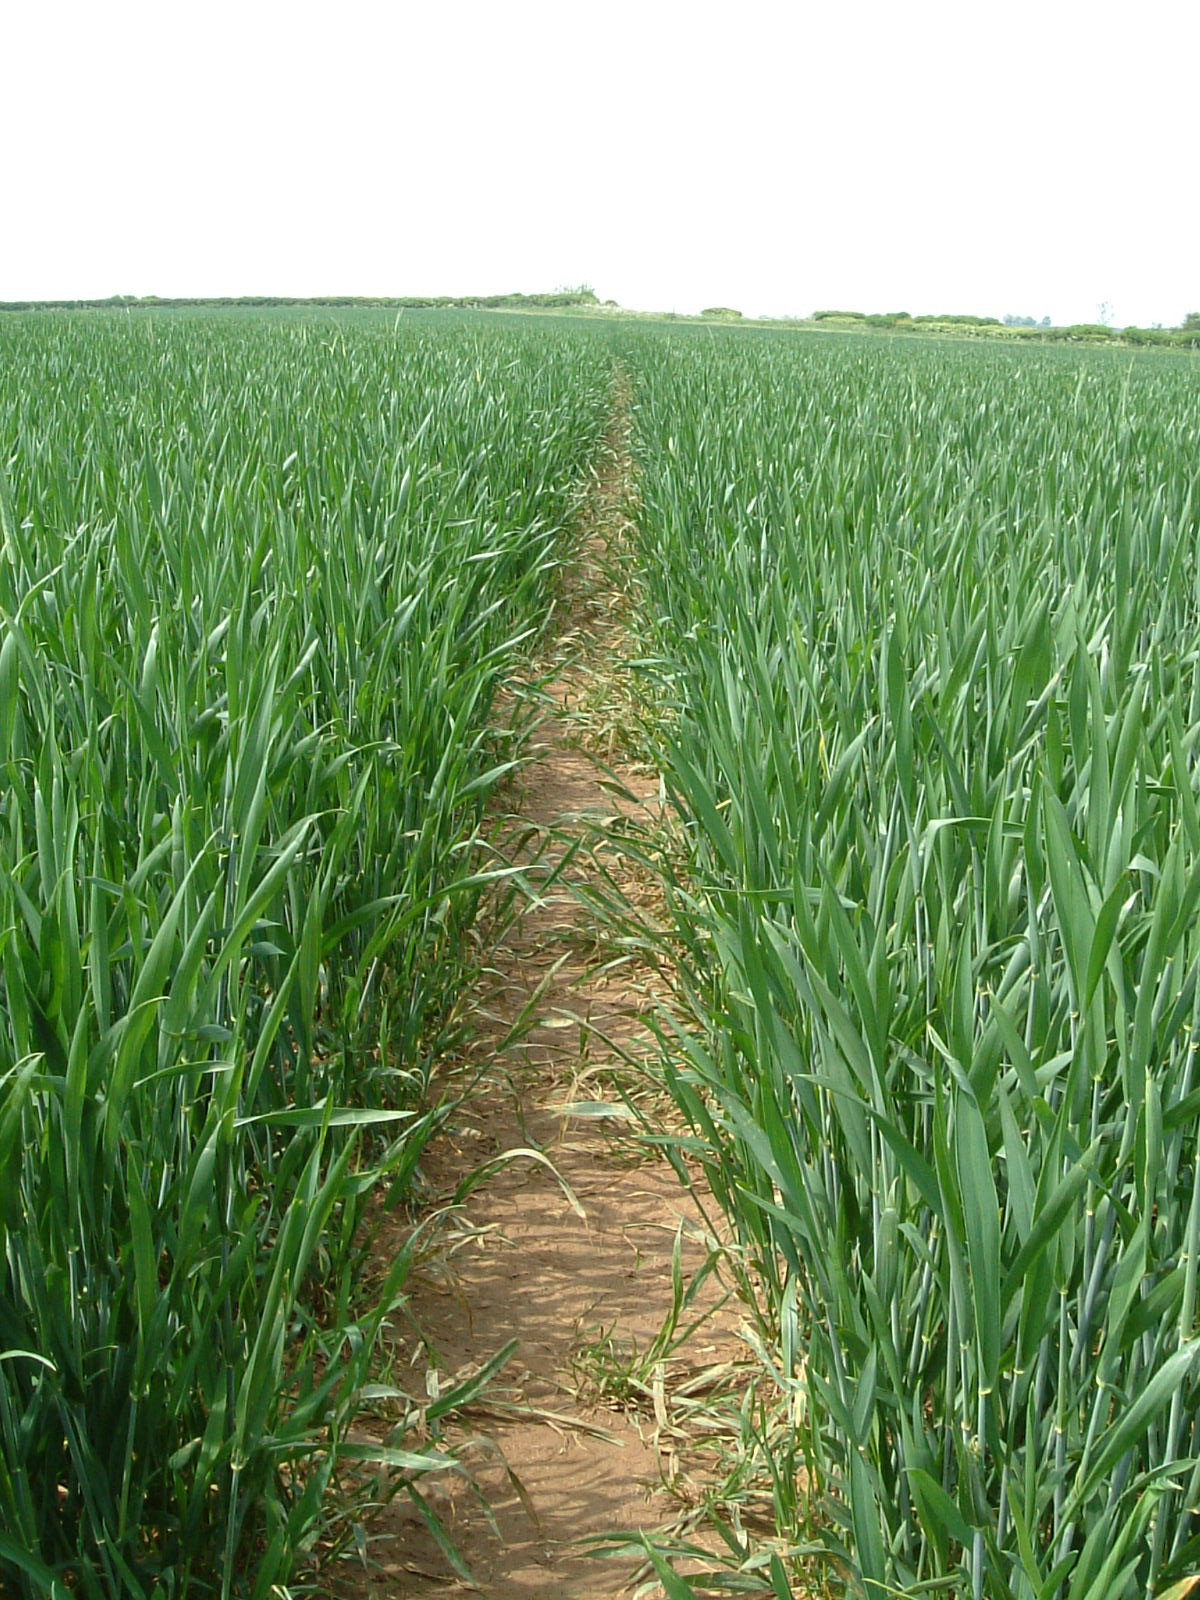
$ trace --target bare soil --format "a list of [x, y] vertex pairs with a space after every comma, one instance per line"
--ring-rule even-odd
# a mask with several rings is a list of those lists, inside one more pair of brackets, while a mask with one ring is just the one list
[[[653, 1342], [672, 1307], [672, 1251], [681, 1224], [685, 1276], [702, 1266], [707, 1248], [704, 1220], [667, 1163], [638, 1151], [625, 1122], [566, 1111], [601, 1096], [606, 1082], [658, 1048], [644, 1022], [659, 993], [655, 973], [613, 944], [579, 891], [609, 874], [620, 889], [645, 895], [644, 873], [621, 851], [619, 822], [652, 823], [660, 803], [657, 775], [622, 763], [613, 727], [597, 741], [595, 708], [607, 699], [619, 660], [628, 653], [619, 600], [608, 579], [633, 493], [626, 398], [621, 395], [584, 510], [581, 554], [566, 591], [566, 618], [555, 647], [560, 665], [546, 687], [546, 709], [514, 796], [513, 839], [525, 834], [519, 853], [541, 873], [562, 872], [522, 914], [495, 956], [495, 986], [481, 998], [479, 1051], [492, 1053], [483, 1090], [467, 1103], [427, 1163], [435, 1187], [448, 1195], [481, 1164], [522, 1148], [544, 1156], [514, 1155], [466, 1199], [449, 1229], [454, 1246], [410, 1284], [412, 1318], [447, 1386], [515, 1339], [517, 1351], [463, 1423], [447, 1436], [475, 1480], [449, 1473], [421, 1485], [478, 1588], [490, 1600], [601, 1600], [627, 1591], [638, 1563], [628, 1558], [597, 1560], [585, 1542], [598, 1536], [654, 1530], [680, 1511], [680, 1441], [661, 1396], [735, 1356], [732, 1311], [722, 1310], [644, 1378], [661, 1400], [606, 1385]], [[371, 1565], [345, 1592], [385, 1600], [413, 1600], [466, 1588], [413, 1505], [400, 1498], [370, 1528]], [[721, 1293], [714, 1276], [698, 1295], [699, 1308], [713, 1310]], [[497, 1048], [521, 1018], [529, 1025], [518, 1042]]]

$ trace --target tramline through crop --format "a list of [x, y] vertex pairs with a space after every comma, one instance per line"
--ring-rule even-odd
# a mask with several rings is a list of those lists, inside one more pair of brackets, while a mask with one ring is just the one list
[[[577, 484], [603, 434], [615, 366], [629, 386], [639, 498], [627, 563], [646, 725], [674, 816], [664, 866], [669, 926], [646, 930], [675, 979], [661, 1070], [690, 1131], [677, 1141], [727, 1215], [764, 1375], [787, 1423], [741, 1422], [772, 1496], [775, 1538], [731, 1532], [721, 1584], [782, 1597], [821, 1574], [868, 1593], [947, 1591], [983, 1600], [1106, 1600], [1183, 1594], [1200, 1561], [1200, 1080], [1200, 801], [1200, 384], [1187, 358], [740, 330], [688, 330], [485, 319], [86, 314], [0, 320], [0, 1455], [0, 1575], [19, 1596], [273, 1593], [329, 1533], [329, 1487], [368, 1447], [348, 1440], [382, 1322], [404, 1291], [406, 1249], [368, 1305], [355, 1289], [368, 1204], [401, 1205], [444, 1109], [438, 1069], [470, 1006], [475, 915], [508, 868], [489, 849], [487, 802], [522, 754], [498, 707], [552, 610]], [[405, 1415], [380, 1459], [407, 1485], [454, 1464]]]

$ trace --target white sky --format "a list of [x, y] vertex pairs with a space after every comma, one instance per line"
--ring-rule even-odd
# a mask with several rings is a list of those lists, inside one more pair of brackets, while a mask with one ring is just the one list
[[816, 308], [1047, 314], [1057, 321], [1093, 320], [1106, 300], [1116, 321], [1175, 322], [1200, 305], [1200, 5], [1147, 0], [1109, 11], [1095, 0], [928, 0], [735, 5], [446, 0], [330, 3], [0, 0], [0, 298], [166, 294], [456, 293], [543, 289], [585, 280], [622, 304], [654, 310], [728, 304], [749, 312], [806, 313]]

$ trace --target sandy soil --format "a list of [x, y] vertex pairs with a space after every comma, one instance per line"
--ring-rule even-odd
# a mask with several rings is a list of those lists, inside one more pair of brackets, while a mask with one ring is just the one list
[[[481, 1592], [492, 1600], [600, 1600], [627, 1591], [636, 1563], [588, 1555], [588, 1538], [660, 1527], [680, 1508], [664, 1486], [680, 1466], [666, 1407], [643, 1392], [625, 1405], [599, 1402], [594, 1379], [615, 1369], [589, 1359], [588, 1350], [648, 1348], [671, 1310], [673, 1242], [682, 1223], [685, 1275], [695, 1272], [707, 1255], [702, 1218], [667, 1164], [636, 1153], [626, 1124], [562, 1111], [593, 1096], [623, 1055], [644, 1056], [656, 1048], [642, 1020], [655, 999], [655, 974], [613, 952], [579, 890], [606, 868], [621, 887], [646, 892], [610, 832], [613, 820], [647, 821], [660, 803], [656, 776], [589, 755], [579, 708], [600, 705], [624, 645], [618, 603], [603, 575], [632, 497], [628, 426], [621, 398], [585, 507], [581, 557], [567, 592], [568, 612], [556, 649], [567, 660], [549, 684], [547, 712], [534, 737], [534, 759], [516, 787], [514, 826], [529, 830], [523, 852], [543, 873], [567, 860], [559, 878], [522, 916], [495, 957], [495, 990], [481, 998], [481, 1050], [493, 1049], [534, 1003], [526, 1033], [491, 1061], [486, 1088], [460, 1112], [455, 1131], [432, 1152], [429, 1175], [444, 1194], [485, 1161], [520, 1148], [539, 1150], [554, 1168], [517, 1155], [468, 1198], [451, 1225], [458, 1247], [411, 1286], [411, 1312], [447, 1384], [515, 1340], [517, 1350], [464, 1425], [449, 1434], [476, 1483], [448, 1474], [421, 1485]], [[374, 1575], [359, 1574], [341, 1594], [403, 1600], [466, 1589], [411, 1503], [398, 1499], [369, 1529]], [[730, 1330], [737, 1317], [725, 1309], [647, 1377], [663, 1391], [737, 1354]], [[714, 1277], [705, 1283], [697, 1305], [711, 1309], [721, 1294]]]

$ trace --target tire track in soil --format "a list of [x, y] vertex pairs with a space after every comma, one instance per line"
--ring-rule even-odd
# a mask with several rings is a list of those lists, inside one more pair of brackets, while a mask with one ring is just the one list
[[[495, 955], [496, 991], [488, 996], [483, 1048], [503, 1037], [542, 987], [530, 1033], [496, 1061], [486, 1087], [458, 1113], [455, 1131], [436, 1142], [427, 1162], [436, 1190], [447, 1192], [483, 1162], [522, 1145], [544, 1150], [587, 1214], [581, 1221], [549, 1170], [526, 1159], [515, 1160], [471, 1195], [450, 1273], [437, 1282], [428, 1272], [409, 1282], [411, 1314], [434, 1350], [446, 1384], [515, 1339], [519, 1350], [484, 1398], [471, 1427], [449, 1432], [478, 1484], [478, 1492], [455, 1473], [423, 1479], [420, 1486], [488, 1600], [606, 1600], [627, 1590], [635, 1564], [591, 1558], [578, 1542], [592, 1535], [656, 1528], [680, 1509], [661, 1483], [672, 1445], [658, 1436], [652, 1407], [633, 1415], [581, 1401], [571, 1380], [572, 1356], [599, 1329], [645, 1350], [671, 1309], [671, 1254], [680, 1218], [685, 1219], [684, 1278], [705, 1260], [700, 1214], [665, 1161], [633, 1160], [598, 1120], [564, 1117], [557, 1108], [576, 1099], [580, 1068], [594, 1075], [620, 1050], [649, 1054], [657, 1047], [640, 1019], [662, 992], [648, 968], [614, 964], [589, 927], [590, 914], [573, 889], [594, 870], [593, 849], [620, 886], [639, 892], [616, 844], [597, 843], [597, 827], [621, 815], [635, 822], [651, 820], [660, 802], [657, 777], [605, 759], [629, 797], [618, 797], [599, 762], [581, 748], [572, 715], [581, 703], [593, 704], [626, 648], [617, 603], [604, 578], [605, 559], [619, 544], [633, 490], [628, 395], [618, 383], [613, 420], [582, 511], [582, 551], [565, 596], [568, 614], [555, 653], [572, 657], [547, 686], [548, 710], [533, 739], [532, 759], [516, 786], [514, 822], [542, 842], [541, 866], [557, 864], [574, 842], [580, 846], [551, 890], [526, 910]], [[383, 1568], [341, 1592], [375, 1600], [414, 1600], [469, 1589], [453, 1572], [412, 1504], [398, 1499], [370, 1525], [372, 1557]], [[728, 1310], [699, 1329], [670, 1365], [692, 1373], [735, 1356]], [[697, 1307], [711, 1306], [720, 1293], [710, 1279]], [[524, 1407], [555, 1413], [557, 1421], [519, 1413]], [[470, 1439], [489, 1438], [503, 1458]]]

